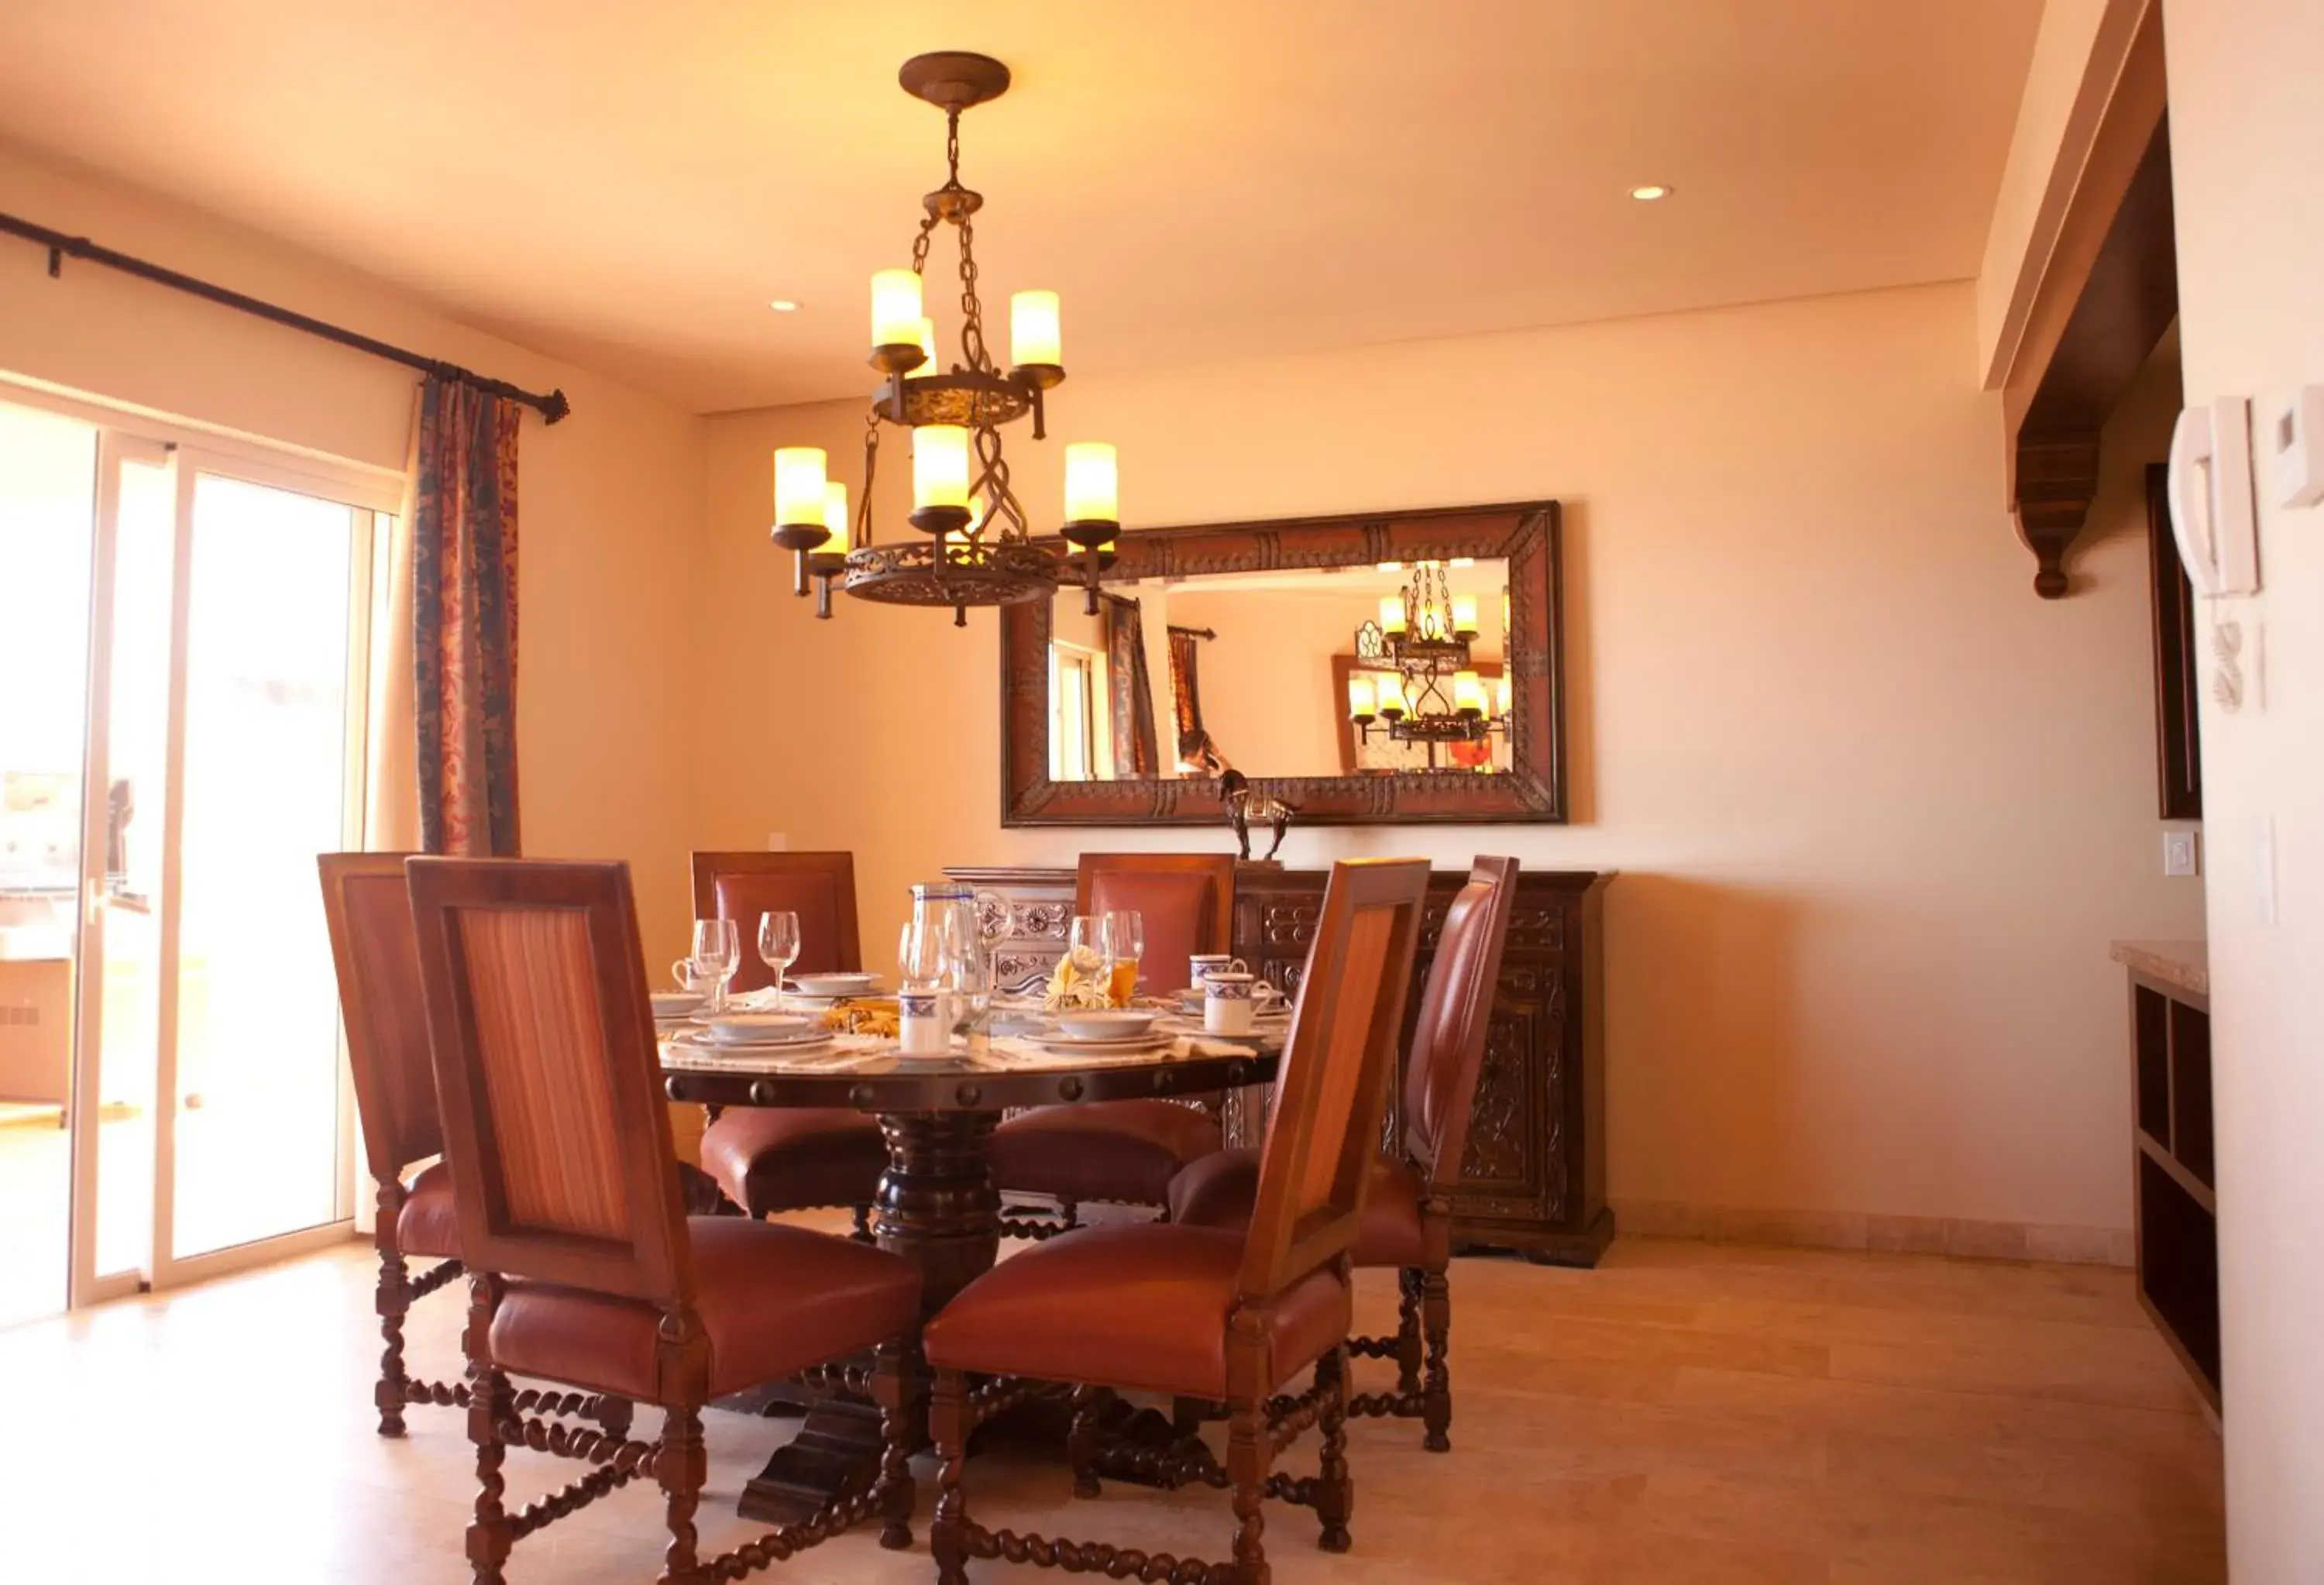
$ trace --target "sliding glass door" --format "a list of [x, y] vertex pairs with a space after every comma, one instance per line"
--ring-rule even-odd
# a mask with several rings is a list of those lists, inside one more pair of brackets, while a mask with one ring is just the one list
[[352, 1118], [314, 860], [318, 852], [359, 845], [373, 559], [388, 482], [332, 476], [0, 400], [0, 1323], [282, 1253], [306, 1239], [340, 1235], [350, 1212]]

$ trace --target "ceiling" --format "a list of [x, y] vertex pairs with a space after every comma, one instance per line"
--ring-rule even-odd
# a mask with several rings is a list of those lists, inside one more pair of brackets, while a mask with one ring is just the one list
[[[1973, 276], [2040, 14], [2040, 0], [1184, 0], [1166, 5], [823, 0], [473, 0], [388, 6], [284, 0], [208, 0], [158, 25], [149, 0], [9, 0], [0, 10], [0, 138], [78, 162], [378, 275], [462, 320], [710, 411], [852, 394], [867, 388], [868, 273], [907, 259], [920, 195], [944, 178], [942, 116], [895, 87], [899, 63], [926, 49], [973, 48], [1008, 61], [1015, 88], [964, 119], [963, 180], [988, 195], [977, 234], [985, 300], [1005, 333], [1007, 291], [1038, 284], [1064, 292], [1066, 364], [1076, 372], [1488, 331]], [[1659, 204], [1626, 196], [1648, 181], [1675, 189]]]

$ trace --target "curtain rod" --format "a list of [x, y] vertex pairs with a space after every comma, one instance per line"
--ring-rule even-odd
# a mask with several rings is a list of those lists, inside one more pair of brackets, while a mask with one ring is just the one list
[[429, 358], [384, 342], [97, 244], [88, 238], [69, 235], [1, 212], [0, 229], [48, 249], [50, 276], [60, 277], [62, 259], [69, 256], [108, 268], [445, 379], [533, 407], [552, 425], [569, 414], [570, 406], [560, 388], [545, 394], [535, 393], [448, 363]]
[[1185, 634], [1204, 640], [1215, 640], [1217, 635], [1213, 630], [1209, 628], [1196, 628], [1174, 624], [1168, 624], [1167, 631], [1175, 634]]

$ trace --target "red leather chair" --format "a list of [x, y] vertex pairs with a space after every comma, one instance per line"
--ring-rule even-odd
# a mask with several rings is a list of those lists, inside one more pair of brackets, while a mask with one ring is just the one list
[[[326, 924], [332, 947], [362, 1138], [375, 1187], [374, 1245], [381, 1262], [374, 1299], [385, 1346], [374, 1393], [381, 1435], [401, 1436], [407, 1404], [466, 1405], [465, 1386], [411, 1378], [404, 1368], [403, 1324], [411, 1303], [461, 1276], [450, 1170], [438, 1159], [413, 1173], [412, 1165], [441, 1156], [443, 1146], [402, 853], [347, 852], [318, 857]], [[523, 1407], [586, 1411], [617, 1436], [626, 1433], [632, 1410], [620, 1396], [570, 1404], [530, 1394]], [[414, 1278], [405, 1258], [420, 1257], [436, 1263]]]
[[[1222, 1147], [1218, 1118], [1204, 1106], [1156, 1099], [1034, 1109], [1005, 1120], [991, 1136], [991, 1157], [996, 1186], [1005, 1194], [1040, 1196], [1058, 1203], [1060, 1223], [1011, 1221], [1010, 1230], [1038, 1237], [1078, 1225], [1077, 1205], [1087, 1201], [1163, 1206], [1172, 1177], [1189, 1163]], [[1225, 854], [1083, 853], [1078, 864], [1075, 911], [1083, 915], [1132, 908], [1142, 916], [1145, 945], [1139, 976], [1149, 991], [1169, 994], [1187, 987], [1191, 954], [1229, 951], [1232, 926], [1234, 859]]]
[[[513, 1543], [647, 1472], [663, 1488], [670, 1538], [659, 1579], [672, 1585], [734, 1579], [873, 1516], [884, 1519], [882, 1544], [909, 1544], [910, 1343], [921, 1298], [918, 1269], [899, 1256], [801, 1229], [735, 1219], [684, 1216], [627, 868], [623, 865], [415, 857], [407, 871], [463, 1261], [471, 1275], [466, 1350], [479, 1489], [466, 1550], [477, 1585], [502, 1585]], [[813, 1518], [707, 1561], [698, 1556], [694, 1519], [706, 1470], [699, 1412], [706, 1402], [868, 1350], [875, 1353], [874, 1396], [883, 1410], [882, 1468], [871, 1488], [827, 1506]], [[665, 1410], [660, 1440], [648, 1443], [518, 1421], [510, 1372], [658, 1405]], [[503, 1465], [512, 1444], [589, 1461], [587, 1475], [512, 1516], [502, 1504]]]
[[[1444, 916], [1415, 1027], [1405, 1076], [1402, 1149], [1375, 1157], [1354, 1257], [1357, 1266], [1398, 1268], [1402, 1298], [1397, 1338], [1355, 1340], [1351, 1352], [1398, 1361], [1398, 1392], [1360, 1399], [1355, 1412], [1421, 1418], [1428, 1451], [1448, 1451], [1452, 1407], [1448, 1361], [1452, 1186], [1459, 1178], [1515, 894], [1519, 864], [1514, 858], [1480, 857]], [[1262, 1172], [1254, 1152], [1222, 1151], [1185, 1168], [1169, 1186], [1171, 1220], [1198, 1227], [1237, 1228], [1250, 1224]]]
[[[1351, 1315], [1351, 1260], [1390, 1084], [1428, 873], [1423, 860], [1370, 860], [1333, 866], [1281, 1073], [1248, 1231], [1152, 1223], [1091, 1229], [1038, 1245], [972, 1282], [926, 1325], [922, 1343], [936, 1377], [931, 1417], [942, 1474], [932, 1542], [940, 1585], [964, 1585], [971, 1559], [1067, 1560], [1081, 1571], [1152, 1580], [1268, 1580], [1260, 1508], [1269, 1492], [1316, 1508], [1325, 1551], [1347, 1551], [1354, 1488], [1346, 1457], [1346, 1341]], [[1222, 1470], [1200, 1447], [1158, 1471], [1164, 1482], [1231, 1485], [1237, 1525], [1230, 1565], [984, 1528], [971, 1518], [964, 1483], [967, 1442], [981, 1419], [1019, 1398], [1019, 1381], [1074, 1383], [1075, 1416], [1069, 1445], [1078, 1496], [1097, 1495], [1095, 1429], [1115, 1388], [1225, 1401], [1229, 1425], [1227, 1463]], [[1311, 1423], [1323, 1434], [1318, 1479], [1268, 1479], [1272, 1458]], [[1284, 1393], [1312, 1364], [1314, 1382], [1305, 1393]], [[992, 1378], [970, 1394], [971, 1374]]]
[[[699, 1163], [729, 1199], [752, 1217], [826, 1206], [852, 1206], [861, 1234], [888, 1158], [877, 1121], [851, 1109], [750, 1108], [729, 1109], [711, 1121], [701, 1141]], [[693, 891], [696, 917], [732, 918], [737, 922], [742, 960], [733, 987], [742, 991], [771, 985], [774, 976], [756, 950], [759, 917], [765, 911], [789, 910], [799, 918], [801, 950], [792, 972], [852, 972], [862, 967], [852, 854], [844, 852], [699, 852], [693, 854]]]

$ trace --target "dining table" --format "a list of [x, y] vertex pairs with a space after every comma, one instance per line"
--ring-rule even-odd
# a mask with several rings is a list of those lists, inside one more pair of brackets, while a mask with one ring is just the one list
[[[876, 1118], [889, 1153], [871, 1215], [871, 1235], [879, 1246], [912, 1260], [923, 1276], [923, 1322], [996, 1263], [1003, 1233], [1001, 1202], [990, 1168], [989, 1141], [1005, 1114], [1019, 1109], [1158, 1097], [1189, 1101], [1273, 1081], [1288, 1020], [1264, 1020], [1250, 1034], [1208, 1036], [1196, 1019], [1165, 1015], [1155, 1027], [1167, 1044], [1131, 1054], [1060, 1053], [1025, 1035], [957, 1036], [943, 1055], [905, 1056], [891, 1038], [842, 1034], [812, 1053], [709, 1051], [665, 1036], [659, 1046], [666, 1092], [673, 1101], [723, 1107], [851, 1108]], [[881, 1450], [878, 1412], [862, 1391], [861, 1367], [821, 1372], [823, 1392], [808, 1408], [798, 1433], [745, 1487], [738, 1507], [743, 1516], [776, 1525], [795, 1523], [873, 1478]]]

